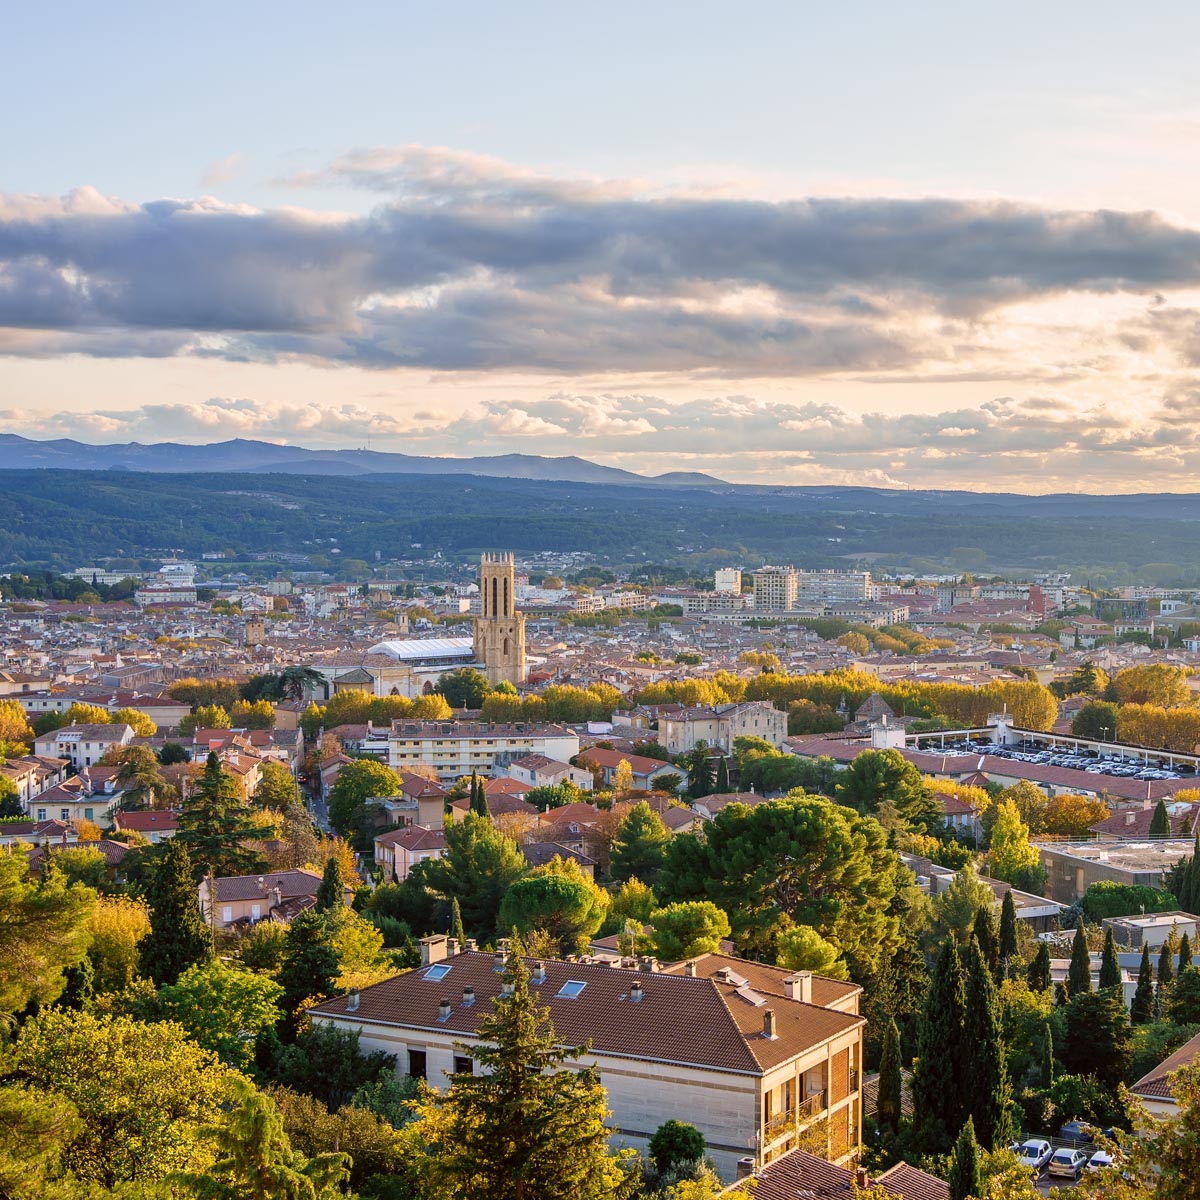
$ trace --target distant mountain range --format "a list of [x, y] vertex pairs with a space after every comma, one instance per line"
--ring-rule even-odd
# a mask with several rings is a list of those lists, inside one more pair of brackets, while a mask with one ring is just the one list
[[0, 470], [36, 469], [125, 470], [160, 473], [272, 473], [355, 476], [382, 474], [472, 475], [488, 477], [661, 487], [700, 487], [725, 486], [722, 480], [698, 472], [670, 472], [652, 477], [601, 465], [575, 456], [557, 457], [517, 454], [463, 458], [420, 456], [358, 449], [325, 451], [243, 439], [200, 445], [174, 443], [93, 445], [69, 439], [35, 440], [12, 434], [0, 434]]

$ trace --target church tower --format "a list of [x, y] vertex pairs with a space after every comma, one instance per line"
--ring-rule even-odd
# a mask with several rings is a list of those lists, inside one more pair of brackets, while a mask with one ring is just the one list
[[494, 686], [502, 682], [517, 684], [523, 682], [526, 673], [525, 652], [525, 616], [515, 610], [515, 575], [512, 553], [486, 554], [481, 557], [480, 580], [480, 615], [474, 619], [474, 653], [477, 661], [484, 664], [488, 680]]

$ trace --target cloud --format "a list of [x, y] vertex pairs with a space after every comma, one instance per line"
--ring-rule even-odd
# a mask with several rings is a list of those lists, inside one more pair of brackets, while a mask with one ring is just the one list
[[293, 185], [352, 184], [382, 197], [381, 206], [366, 214], [329, 213], [293, 206], [262, 210], [205, 197], [134, 204], [82, 188], [63, 198], [0, 197], [0, 354], [38, 356], [69, 353], [120, 356], [175, 354], [247, 362], [297, 361], [453, 372], [654, 373], [735, 379], [842, 375], [857, 378], [1058, 380], [1116, 374], [1131, 357], [1174, 368], [1200, 362], [1200, 339], [1184, 292], [1200, 287], [1200, 233], [1148, 212], [1065, 211], [995, 200], [868, 197], [775, 201], [692, 192], [653, 192], [635, 180], [556, 179], [488, 157], [438, 148], [408, 147], [356, 151], [290, 181]]
[[229, 183], [239, 174], [242, 163], [242, 155], [238, 153], [233, 153], [210, 164], [201, 177], [201, 187], [212, 187], [219, 186]]

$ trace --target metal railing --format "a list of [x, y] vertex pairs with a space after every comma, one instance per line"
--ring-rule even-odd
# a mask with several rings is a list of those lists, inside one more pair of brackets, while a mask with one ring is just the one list
[[791, 1108], [772, 1117], [764, 1125], [764, 1142], [770, 1142], [786, 1134], [795, 1132], [807, 1122], [820, 1115], [826, 1108], [826, 1092], [822, 1090], [809, 1096], [804, 1100]]

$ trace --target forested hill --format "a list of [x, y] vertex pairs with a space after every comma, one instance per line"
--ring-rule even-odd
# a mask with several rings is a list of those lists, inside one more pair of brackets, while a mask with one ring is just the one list
[[1059, 569], [1100, 573], [1095, 582], [1118, 582], [1131, 572], [1166, 583], [1200, 581], [1200, 496], [1047, 497], [843, 488], [753, 488], [724, 485], [667, 491], [659, 487], [462, 476], [380, 474], [353, 478], [283, 474], [168, 474], [59, 470], [0, 471], [0, 567], [24, 564], [70, 567], [159, 547], [177, 547], [190, 556], [217, 549], [240, 553], [323, 552], [336, 545], [343, 557], [368, 560], [418, 556], [468, 554], [482, 548], [506, 547], [519, 551], [583, 551], [611, 563], [793, 562], [830, 567], [858, 561], [923, 569]]

